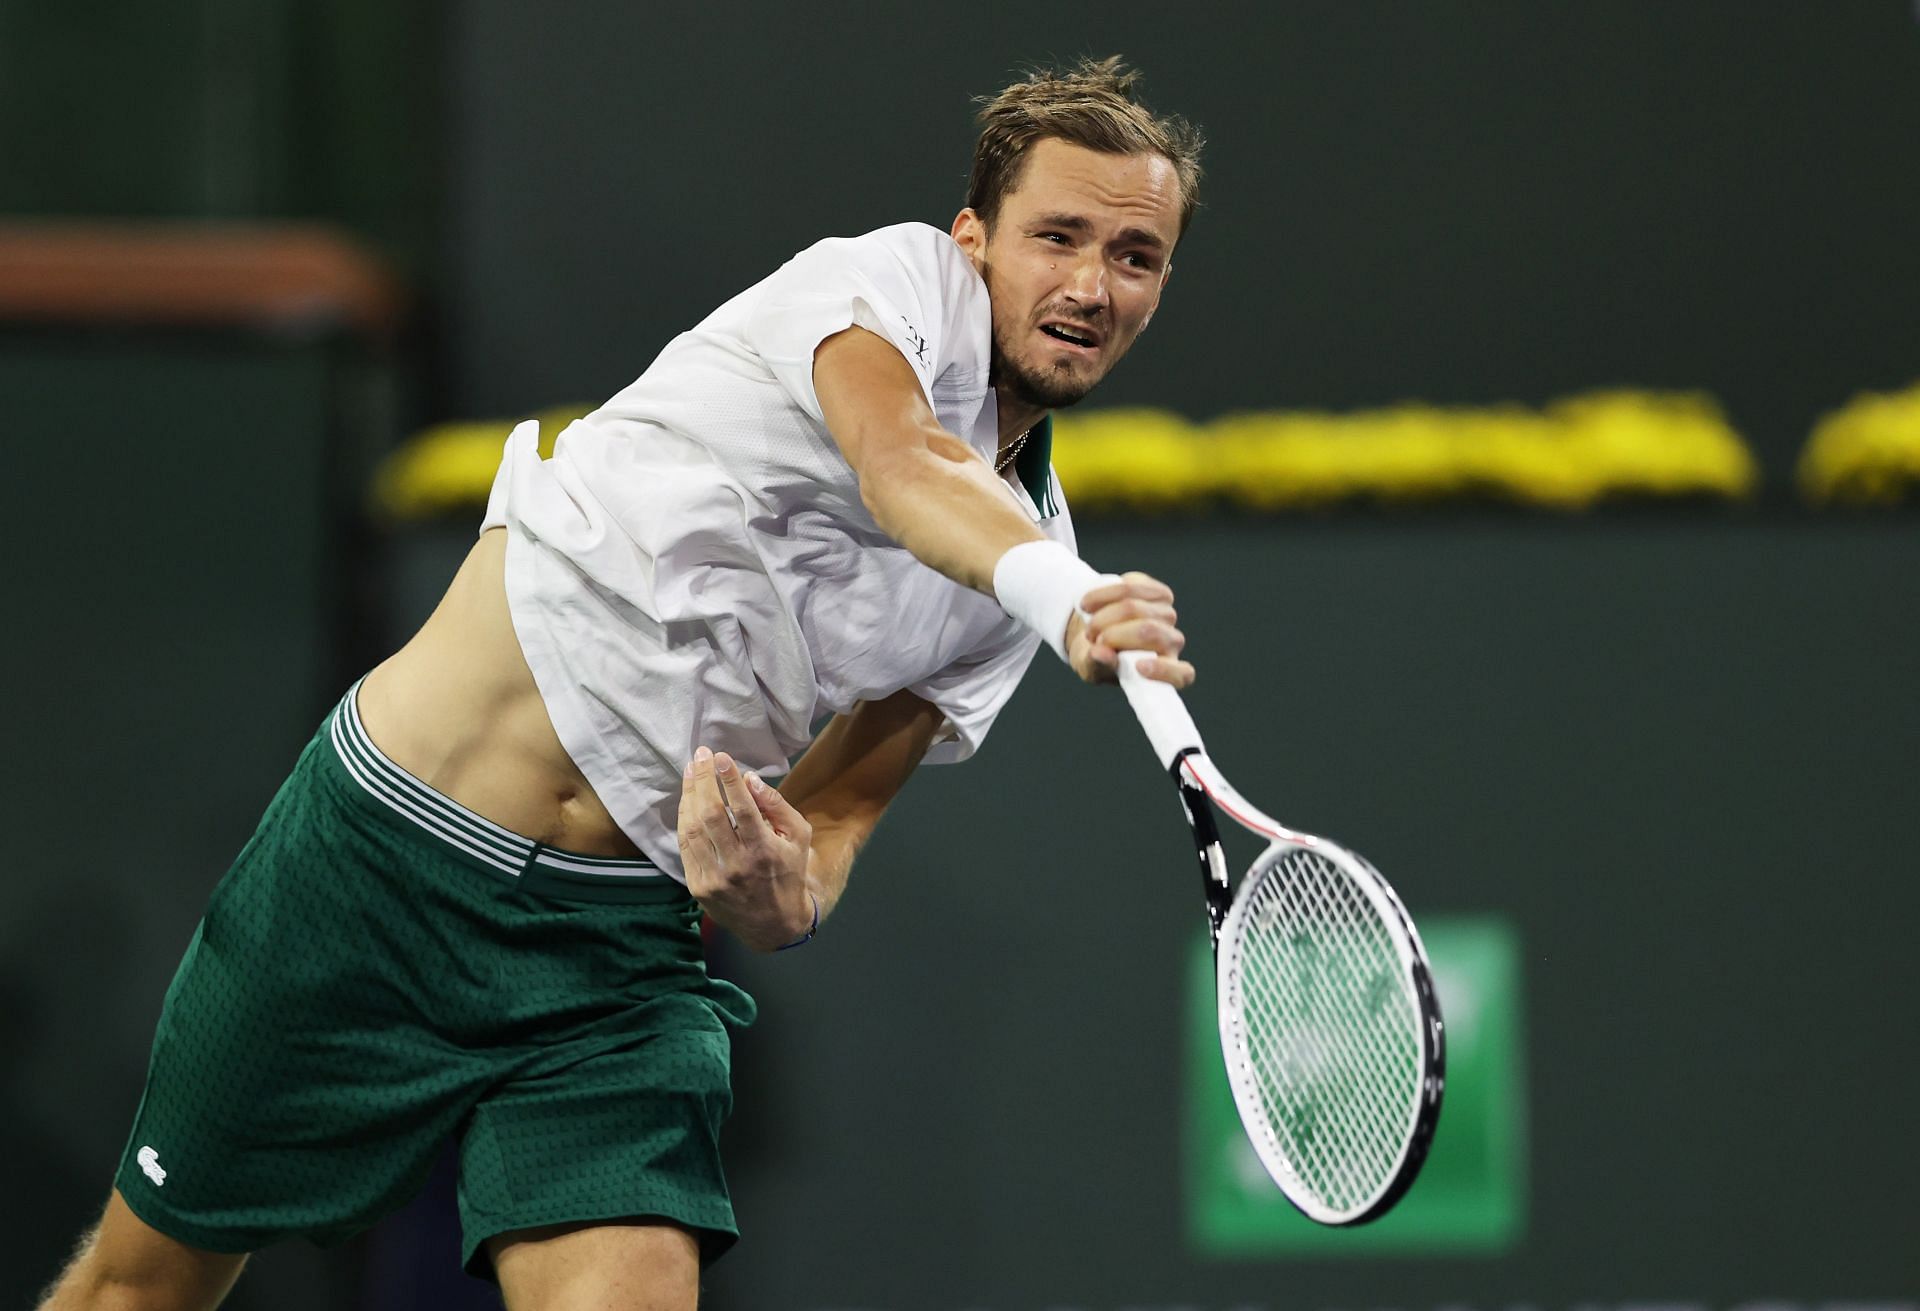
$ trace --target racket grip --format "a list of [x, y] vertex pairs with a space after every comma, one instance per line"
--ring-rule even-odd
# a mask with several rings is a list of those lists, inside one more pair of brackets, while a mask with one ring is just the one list
[[1126, 651], [1119, 654], [1119, 681], [1162, 767], [1171, 770], [1176, 759], [1187, 750], [1204, 750], [1199, 733], [1177, 690], [1169, 684], [1148, 677], [1139, 670], [1140, 663], [1152, 657], [1150, 652]]

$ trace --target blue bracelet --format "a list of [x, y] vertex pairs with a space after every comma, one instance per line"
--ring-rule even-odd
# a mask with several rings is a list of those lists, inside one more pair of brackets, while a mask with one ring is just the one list
[[813, 939], [819, 927], [820, 913], [820, 907], [817, 895], [810, 892], [809, 895], [813, 902], [813, 918], [812, 923], [805, 935], [798, 939], [776, 949], [776, 951], [785, 951], [805, 945]]

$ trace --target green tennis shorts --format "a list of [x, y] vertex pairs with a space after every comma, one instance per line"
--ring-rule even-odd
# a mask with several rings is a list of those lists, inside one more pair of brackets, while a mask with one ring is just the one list
[[710, 1262], [738, 1236], [716, 1142], [730, 1105], [729, 1030], [752, 1022], [752, 998], [707, 974], [694, 903], [681, 885], [649, 863], [582, 856], [539, 846], [459, 806], [386, 760], [363, 732], [351, 691], [316, 735], [212, 899], [164, 1001], [146, 1087], [115, 1183], [131, 1209], [154, 1228], [196, 1248], [246, 1252], [296, 1234], [327, 1245], [352, 1236], [414, 1195], [448, 1139], [458, 1140], [464, 1260], [474, 1274], [491, 1275], [484, 1240], [526, 1226], [631, 1218], [662, 1218], [693, 1230]]

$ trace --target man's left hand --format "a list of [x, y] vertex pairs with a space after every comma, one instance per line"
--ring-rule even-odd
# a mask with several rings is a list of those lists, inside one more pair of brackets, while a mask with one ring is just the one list
[[753, 949], [767, 953], [804, 937], [814, 922], [817, 891], [808, 885], [807, 873], [812, 834], [808, 821], [771, 785], [743, 771], [727, 753], [713, 753], [702, 746], [685, 769], [676, 833], [689, 891], [714, 919]]

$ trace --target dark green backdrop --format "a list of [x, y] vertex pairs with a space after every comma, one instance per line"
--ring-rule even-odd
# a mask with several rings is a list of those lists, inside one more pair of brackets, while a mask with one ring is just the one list
[[1203, 1262], [1183, 1242], [1181, 991], [1199, 907], [1187, 838], [1165, 783], [1117, 696], [1076, 690], [1058, 667], [1037, 666], [975, 763], [918, 777], [858, 869], [855, 890], [816, 947], [751, 969], [767, 1020], [744, 1056], [741, 1129], [755, 1150], [739, 1182], [743, 1214], [763, 1231], [713, 1281], [731, 1305], [954, 1311], [976, 1308], [1573, 1306], [1593, 1303], [1912, 1298], [1920, 1285], [1920, 1213], [1907, 1134], [1920, 1012], [1906, 941], [1920, 911], [1911, 847], [1920, 619], [1904, 598], [1920, 564], [1912, 526], [1646, 519], [1564, 524], [1469, 519], [1447, 522], [1105, 526], [1082, 543], [1098, 563], [1142, 566], [1176, 582], [1202, 677], [1189, 702], [1238, 787], [1288, 821], [1353, 843], [1390, 874], [1417, 915], [1494, 914], [1514, 924], [1521, 942], [1531, 1165], [1525, 1236], [1501, 1258]]
[[1920, 187], [1912, 157], [1920, 131], [1920, 34], [1905, 0], [1560, 4], [1520, 0], [1300, 0], [1173, 7], [1130, 0], [1068, 11], [995, 0], [969, 6], [565, 3], [179, 0], [145, 6], [0, 0], [0, 214], [331, 218], [349, 224], [422, 283], [435, 410], [470, 417], [601, 398], [629, 380], [669, 336], [818, 236], [914, 218], [946, 225], [965, 185], [969, 101], [1023, 63], [1120, 50], [1146, 68], [1151, 99], [1201, 122], [1211, 139], [1203, 210], [1154, 333], [1103, 398], [1171, 406], [1199, 419], [1233, 408], [1352, 407], [1413, 398], [1442, 402], [1539, 401], [1601, 385], [1711, 390], [1780, 476], [1817, 417], [1858, 391], [1912, 382], [1920, 330]]
[[1012, 64], [1086, 52], [1125, 51], [1146, 69], [1151, 99], [1196, 118], [1212, 138], [1203, 202], [1155, 326], [1100, 399], [1165, 405], [1200, 419], [1233, 408], [1346, 408], [1409, 398], [1452, 403], [1541, 400], [1598, 386], [1710, 389], [1779, 474], [1817, 417], [1862, 388], [1902, 386], [1920, 375], [1920, 169], [1920, 33], [1904, 0], [1761, 4], [1740, 0], [1568, 4], [1523, 0], [1307, 0], [1174, 6], [1133, 1], [1064, 9], [994, 0], [953, 11], [914, 5], [831, 6], [562, 4], [541, 9], [487, 0], [460, 8], [450, 68], [459, 105], [450, 194], [448, 385], [466, 413], [506, 413], [565, 396], [593, 400], [624, 384], [669, 336], [818, 236], [915, 218], [945, 227], [961, 203], [971, 137], [967, 98], [1000, 86]]
[[[1196, 914], [1185, 836], [1120, 706], [1040, 666], [977, 763], [916, 780], [817, 946], [745, 969], [767, 1018], [740, 1046], [741, 1111], [731, 1138], [748, 1241], [712, 1278], [713, 1305], [814, 1311], [1589, 1306], [1876, 1300], [1914, 1308], [1920, 1265], [1910, 1106], [1920, 1008], [1905, 945], [1920, 908], [1911, 871], [1920, 544], [1912, 518], [1812, 517], [1787, 510], [1784, 476], [1813, 418], [1855, 392], [1920, 375], [1918, 32], [1898, 0], [1814, 4], [1246, 3], [1200, 8], [633, 6], [608, 4], [0, 4], [0, 210], [10, 214], [332, 218], [375, 242], [425, 295], [400, 366], [437, 418], [598, 399], [636, 374], [667, 337], [816, 236], [953, 212], [966, 170], [967, 101], [1024, 59], [1122, 49], [1147, 67], [1151, 96], [1200, 120], [1214, 140], [1204, 209], [1153, 332], [1100, 398], [1186, 411], [1547, 398], [1599, 385], [1709, 388], [1766, 459], [1775, 503], [1759, 511], [1648, 510], [1575, 520], [1477, 513], [1086, 524], [1096, 562], [1161, 570], [1178, 585], [1204, 677], [1193, 703], [1235, 779], [1286, 817], [1350, 841], [1383, 865], [1420, 913], [1504, 916], [1521, 943], [1530, 1158], [1524, 1235], [1500, 1257], [1206, 1262], [1187, 1246], [1180, 1188], [1181, 987]], [[7, 904], [0, 939], [0, 1303], [21, 1304], [98, 1202], [134, 1103], [158, 997], [208, 890], [349, 668], [401, 639], [451, 571], [465, 527], [399, 532], [371, 559], [342, 528], [365, 442], [393, 438], [394, 420], [349, 403], [354, 365], [337, 342], [10, 329], [0, 336], [0, 398], [12, 429]], [[290, 1248], [264, 1258], [235, 1307], [355, 1306], [355, 1267]]]

